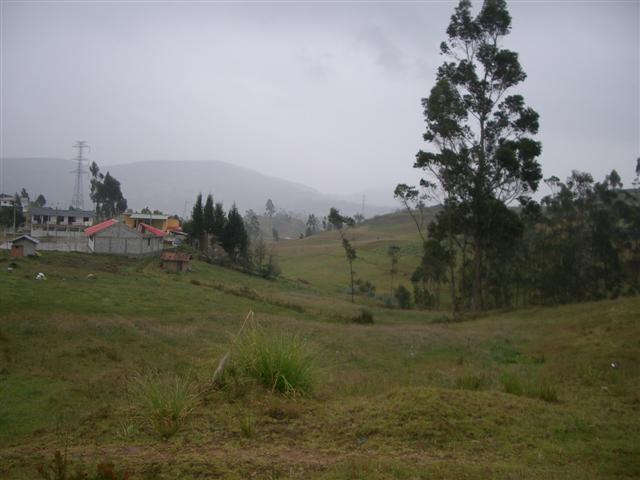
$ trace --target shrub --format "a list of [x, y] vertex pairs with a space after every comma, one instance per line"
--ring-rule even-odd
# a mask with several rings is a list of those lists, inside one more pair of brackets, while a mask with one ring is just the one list
[[237, 340], [235, 356], [236, 365], [240, 374], [250, 378], [272, 391], [294, 396], [305, 396], [311, 393], [314, 383], [314, 365], [313, 358], [305, 342], [299, 336], [281, 332], [270, 332], [255, 326], [245, 330]]
[[401, 284], [394, 291], [394, 296], [398, 304], [401, 309], [408, 309], [412, 308], [412, 304], [411, 293], [405, 286]]
[[143, 416], [147, 418], [154, 429], [165, 439], [176, 433], [194, 406], [197, 398], [193, 384], [189, 378], [176, 376], [170, 379], [163, 379], [155, 374], [135, 378], [131, 390]]
[[361, 279], [356, 279], [355, 284], [358, 293], [364, 294], [371, 297], [375, 296], [376, 288], [374, 284], [369, 281], [364, 281]]
[[362, 309], [360, 313], [359, 314], [352, 317], [351, 317], [350, 321], [353, 323], [360, 324], [372, 324], [374, 323], [374, 319], [373, 315], [370, 311], [366, 309]]

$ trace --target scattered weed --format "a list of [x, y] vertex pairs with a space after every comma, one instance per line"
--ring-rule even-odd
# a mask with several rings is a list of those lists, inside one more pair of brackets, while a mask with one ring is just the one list
[[501, 382], [505, 392], [517, 396], [525, 396], [538, 399], [549, 402], [558, 402], [558, 395], [555, 387], [546, 382], [535, 381], [531, 380], [527, 381], [522, 381], [520, 378], [513, 374], [504, 374], [501, 378]]
[[520, 356], [520, 352], [512, 345], [510, 339], [500, 339], [491, 345], [490, 350], [491, 356], [493, 360], [500, 364], [513, 364], [518, 362]]
[[481, 390], [485, 388], [489, 383], [489, 378], [482, 374], [480, 375], [465, 375], [456, 379], [456, 387], [460, 389], [469, 390]]
[[123, 422], [120, 426], [117, 433], [120, 438], [124, 440], [130, 439], [136, 432], [136, 429], [134, 424], [130, 422]]
[[56, 450], [54, 457], [49, 463], [38, 465], [37, 471], [41, 479], [48, 480], [127, 480], [131, 477], [126, 470], [118, 472], [115, 468], [114, 464], [110, 462], [99, 462], [96, 468], [96, 473], [92, 475], [85, 472], [80, 469], [76, 469], [74, 473], [71, 473], [70, 466], [70, 462], [68, 461], [66, 451], [63, 455], [59, 450]]
[[517, 376], [510, 374], [504, 374], [500, 379], [505, 392], [512, 395], [521, 396], [524, 394], [524, 388], [521, 381]]
[[245, 438], [253, 438], [255, 434], [255, 423], [254, 418], [250, 415], [246, 415], [239, 419], [239, 424], [241, 435]]
[[142, 415], [147, 418], [156, 432], [166, 439], [176, 433], [196, 403], [196, 397], [194, 385], [189, 378], [176, 376], [170, 379], [164, 379], [155, 374], [144, 376], [138, 376], [132, 382], [131, 390]]

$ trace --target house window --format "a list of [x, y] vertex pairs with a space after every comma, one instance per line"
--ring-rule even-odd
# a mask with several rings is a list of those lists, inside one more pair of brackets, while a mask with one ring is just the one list
[[83, 222], [86, 223], [90, 221], [90, 218], [88, 217], [83, 217]]
[[60, 224], [64, 222], [64, 216], [57, 216], [57, 224]]
[[34, 216], [34, 223], [39, 224], [41, 223], [41, 217], [39, 215], [35, 215], [37, 216]]
[[150, 237], [148, 240], [147, 238], [147, 243], [149, 247], [150, 245]]
[[70, 216], [69, 218], [68, 216], [68, 224], [71, 224], [75, 223], [75, 217]]

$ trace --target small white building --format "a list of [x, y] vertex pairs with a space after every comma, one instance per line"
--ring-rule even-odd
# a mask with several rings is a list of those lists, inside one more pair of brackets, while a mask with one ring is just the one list
[[71, 236], [79, 234], [92, 224], [95, 215], [93, 211], [77, 210], [63, 210], [44, 207], [38, 207], [34, 206], [30, 208], [29, 217], [32, 236], [40, 237], [51, 236]]
[[13, 207], [14, 205], [15, 197], [16, 196], [7, 194], [1, 193], [0, 194], [0, 208], [5, 207]]

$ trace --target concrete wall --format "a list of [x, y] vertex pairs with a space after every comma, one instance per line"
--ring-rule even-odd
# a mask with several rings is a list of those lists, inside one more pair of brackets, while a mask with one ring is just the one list
[[30, 235], [39, 238], [47, 237], [56, 238], [62, 238], [85, 239], [84, 230], [86, 227], [54, 228], [49, 228], [36, 225], [32, 225]]
[[93, 235], [93, 241], [89, 241], [89, 248], [96, 253], [105, 253], [130, 256], [159, 255], [162, 250], [162, 237], [143, 235], [136, 231], [131, 229], [120, 223], [117, 223], [112, 226]]

